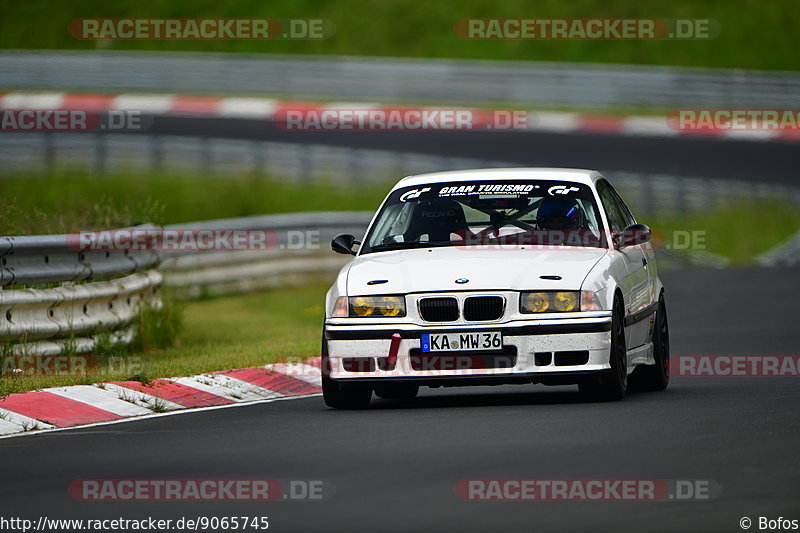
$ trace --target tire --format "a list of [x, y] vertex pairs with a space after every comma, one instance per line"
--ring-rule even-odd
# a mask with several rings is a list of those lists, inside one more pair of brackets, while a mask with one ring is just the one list
[[414, 384], [404, 383], [386, 383], [388, 384], [376, 385], [374, 392], [377, 396], [384, 399], [411, 399], [416, 397], [419, 391], [419, 386]]
[[659, 299], [656, 315], [653, 339], [653, 355], [656, 365], [646, 365], [638, 366], [631, 375], [631, 386], [638, 391], [661, 391], [666, 389], [670, 380], [669, 367], [669, 333], [667, 312], [663, 293]]
[[372, 390], [368, 387], [363, 386], [359, 384], [347, 383], [340, 383], [329, 378], [322, 377], [323, 398], [327, 406], [333, 408], [347, 410], [363, 409], [367, 408], [371, 400]]
[[349, 410], [367, 408], [370, 402], [372, 394], [371, 388], [355, 383], [340, 383], [330, 378], [330, 366], [328, 355], [327, 343], [325, 339], [325, 331], [323, 327], [321, 350], [321, 362], [322, 380], [323, 398], [326, 405], [331, 408]]
[[579, 389], [582, 396], [591, 401], [614, 401], [623, 399], [626, 393], [628, 380], [627, 371], [627, 353], [624, 330], [624, 310], [621, 297], [615, 296], [612, 315], [611, 338], [610, 354], [609, 358], [611, 367], [609, 371], [601, 376], [599, 382], [586, 382], [579, 384]]

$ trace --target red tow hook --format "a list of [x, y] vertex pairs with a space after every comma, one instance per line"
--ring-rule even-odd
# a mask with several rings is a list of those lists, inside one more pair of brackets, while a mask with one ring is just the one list
[[399, 350], [400, 342], [402, 339], [400, 333], [393, 333], [391, 340], [388, 356], [385, 361], [385, 364], [382, 370], [389, 371], [394, 370], [397, 360], [397, 355]]

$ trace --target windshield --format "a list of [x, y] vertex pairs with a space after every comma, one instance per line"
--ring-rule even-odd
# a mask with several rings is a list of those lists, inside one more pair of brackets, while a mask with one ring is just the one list
[[604, 247], [602, 227], [598, 210], [590, 187], [579, 183], [546, 180], [472, 181], [436, 183], [398, 189], [391, 193], [365, 240], [361, 253], [421, 247], [446, 246], [511, 245], [581, 246]]

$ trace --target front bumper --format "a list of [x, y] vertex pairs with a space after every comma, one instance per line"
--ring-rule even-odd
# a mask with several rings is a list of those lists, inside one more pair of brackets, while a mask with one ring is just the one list
[[[445, 326], [439, 325], [351, 323], [347, 320], [333, 319], [326, 320], [325, 335], [328, 351], [327, 363], [331, 378], [342, 381], [386, 382], [391, 381], [413, 381], [426, 385], [541, 382], [554, 384], [579, 382], [583, 378], [609, 370], [611, 313], [595, 312], [590, 317], [535, 320], [513, 320], [508, 322]], [[502, 332], [504, 348], [494, 351], [422, 353], [420, 337], [423, 333], [463, 333], [470, 332]]]

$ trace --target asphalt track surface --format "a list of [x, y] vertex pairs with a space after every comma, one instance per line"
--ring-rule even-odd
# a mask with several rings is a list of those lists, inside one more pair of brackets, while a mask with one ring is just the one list
[[189, 118], [165, 116], [156, 118], [146, 132], [156, 134], [202, 136], [344, 146], [507, 161], [521, 165], [584, 168], [606, 171], [615, 170], [788, 184], [797, 184], [797, 170], [800, 166], [800, 144], [796, 142], [764, 142], [709, 138], [696, 136], [658, 137], [610, 135], [595, 133], [508, 132], [496, 131], [454, 132], [438, 131], [415, 132], [393, 131], [369, 132], [335, 132], [281, 131], [271, 121], [259, 120], [210, 118]]
[[[374, 400], [370, 410], [350, 412], [328, 410], [319, 397], [237, 407], [0, 440], [0, 516], [36, 518], [170, 518], [209, 516], [269, 516], [270, 531], [646, 531], [741, 531], [738, 520], [747, 515], [757, 524], [758, 517], [800, 519], [800, 455], [798, 449], [800, 382], [794, 378], [674, 378], [666, 392], [630, 394], [622, 403], [582, 403], [575, 387], [515, 386], [425, 390], [415, 401]], [[799, 355], [796, 307], [800, 286], [800, 268], [673, 271], [662, 274], [667, 290], [673, 354]], [[491, 133], [505, 141], [486, 147], [487, 157], [506, 158], [530, 164], [562, 164], [574, 148], [571, 166], [620, 168], [624, 161], [653, 171], [676, 154], [684, 156], [671, 165], [689, 174], [722, 176], [724, 168], [736, 170], [736, 163], [769, 169], [771, 177], [789, 182], [798, 156], [780, 144], [747, 143], [746, 151], [733, 142], [701, 140], [692, 145], [665, 139], [644, 141], [654, 154], [636, 152], [636, 140], [606, 137]], [[455, 497], [454, 488], [457, 481], [476, 478], [590, 479], [712, 479], [722, 490], [717, 498], [707, 501], [619, 502], [467, 502]], [[323, 502], [78, 502], [66, 490], [75, 479], [140, 479], [324, 479], [336, 486], [335, 494]], [[488, 137], [479, 135], [456, 146], [446, 134], [429, 138], [401, 133], [405, 150], [469, 153], [472, 158]], [[355, 134], [341, 142], [382, 147], [392, 134]], [[191, 132], [225, 136], [218, 123], [200, 119]], [[716, 160], [713, 172], [702, 172], [704, 147]], [[593, 145], [596, 140], [618, 147], [612, 155]], [[528, 140], [532, 155], [513, 157]], [[601, 162], [589, 164], [592, 154]], [[739, 168], [737, 179], [748, 173]]]

